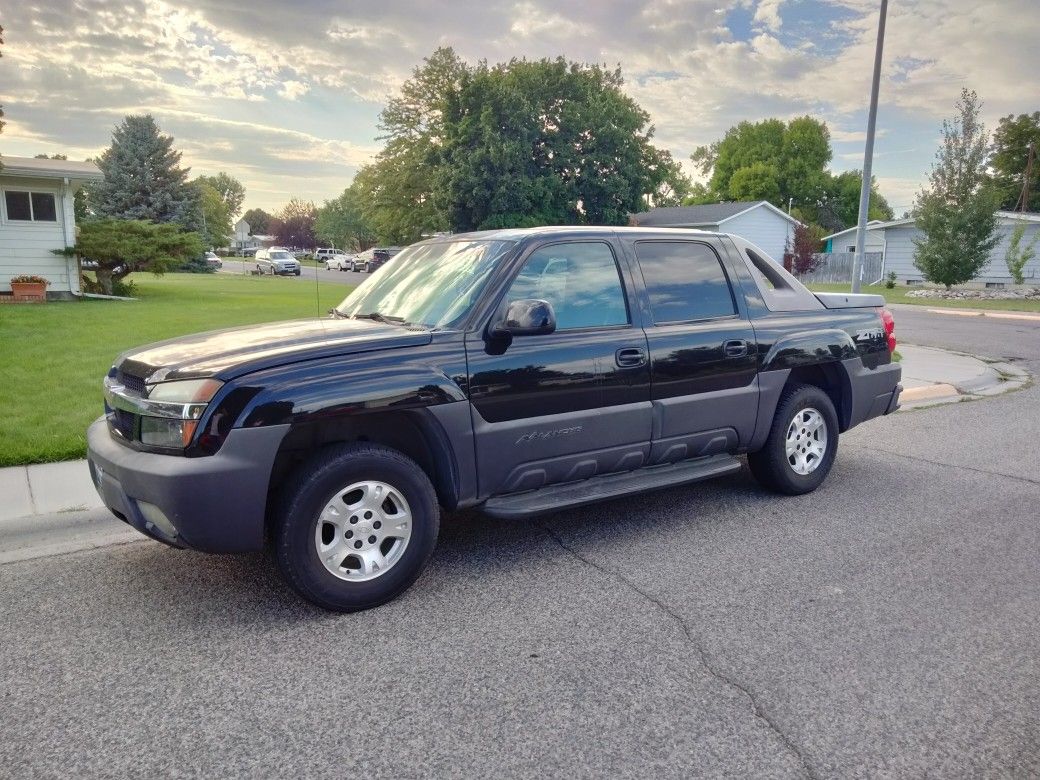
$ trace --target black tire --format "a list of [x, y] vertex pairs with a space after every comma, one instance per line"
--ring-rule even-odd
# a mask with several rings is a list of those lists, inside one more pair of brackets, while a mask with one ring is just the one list
[[[837, 453], [839, 430], [838, 420], [832, 401], [824, 391], [813, 385], [793, 385], [784, 391], [778, 404], [766, 443], [761, 450], [748, 454], [748, 462], [753, 475], [759, 483], [770, 490], [789, 495], [800, 495], [814, 491], [826, 478], [832, 466]], [[823, 418], [826, 429], [827, 440], [823, 455], [818, 464], [807, 474], [798, 474], [788, 458], [786, 449], [788, 428], [794, 422], [795, 414], [808, 409], [816, 409]]]
[[[278, 567], [289, 584], [303, 597], [316, 605], [333, 611], [350, 612], [372, 608], [392, 600], [413, 584], [427, 564], [436, 544], [439, 528], [440, 510], [434, 489], [428, 477], [416, 463], [395, 450], [367, 443], [351, 443], [328, 448], [302, 466], [287, 480], [277, 512], [273, 544]], [[315, 532], [323, 507], [338, 490], [355, 481], [380, 480], [398, 490], [407, 501], [412, 514], [411, 535], [401, 557], [383, 573], [373, 579], [357, 582], [341, 579], [326, 569], [318, 555], [315, 543]]]
[[301, 270], [298, 270], [294, 272], [294, 275], [298, 277], [301, 276]]

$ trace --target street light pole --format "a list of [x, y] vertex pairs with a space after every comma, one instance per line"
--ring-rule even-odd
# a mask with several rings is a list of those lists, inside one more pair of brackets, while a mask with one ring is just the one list
[[881, 69], [888, 0], [881, 0], [877, 40], [865, 148], [856, 239], [856, 247], [853, 266], [852, 292], [857, 294], [860, 290], [867, 221], [872, 179], [872, 164]]

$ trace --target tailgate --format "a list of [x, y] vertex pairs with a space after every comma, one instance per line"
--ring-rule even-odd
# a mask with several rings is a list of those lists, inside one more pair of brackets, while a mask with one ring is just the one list
[[830, 293], [815, 293], [815, 297], [828, 309], [865, 308], [879, 308], [885, 306], [885, 300], [882, 295], [872, 294]]

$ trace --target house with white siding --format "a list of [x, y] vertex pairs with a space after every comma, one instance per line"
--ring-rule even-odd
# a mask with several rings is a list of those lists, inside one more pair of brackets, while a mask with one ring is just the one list
[[62, 298], [80, 294], [78, 259], [55, 254], [53, 250], [73, 246], [76, 240], [74, 208], [74, 194], [83, 184], [104, 178], [94, 163], [62, 160], [10, 157], [5, 155], [0, 160], [0, 280], [0, 295], [11, 294], [9, 279], [25, 274], [41, 276], [49, 280], [48, 297]]
[[[825, 252], [852, 253], [856, 252], [856, 235], [857, 227], [854, 226], [827, 236], [823, 238]], [[884, 224], [883, 220], [873, 220], [867, 223], [867, 230], [865, 238], [865, 253], [884, 253], [884, 229], [874, 229]]]
[[[894, 271], [898, 281], [911, 284], [924, 282], [922, 274], [913, 264], [915, 240], [923, 239], [924, 235], [912, 217], [897, 220], [870, 223], [867, 228], [867, 251], [882, 251], [884, 255], [883, 275]], [[1019, 226], [1025, 227], [1021, 245], [1028, 245], [1040, 231], [1040, 214], [997, 211], [997, 224], [998, 242], [992, 251], [987, 264], [973, 283], [978, 286], [1002, 286], [1014, 283], [1004, 261], [1013, 231]], [[827, 252], [846, 252], [855, 242], [855, 229], [849, 229], [824, 238]], [[1026, 284], [1040, 285], [1040, 238], [1037, 242], [1037, 257], [1022, 269]]]
[[692, 228], [736, 235], [757, 246], [779, 264], [799, 222], [767, 201], [717, 203], [691, 206], [657, 208], [631, 215], [630, 224], [635, 226]]

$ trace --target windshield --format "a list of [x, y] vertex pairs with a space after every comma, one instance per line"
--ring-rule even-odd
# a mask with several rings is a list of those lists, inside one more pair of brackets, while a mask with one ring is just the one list
[[283, 251], [275, 251], [269, 253], [269, 257], [273, 259], [290, 259], [291, 255], [287, 252]]
[[431, 327], [448, 327], [464, 318], [481, 292], [498, 260], [515, 245], [509, 241], [457, 241], [422, 244], [403, 250], [384, 266], [371, 280], [357, 288], [335, 309], [338, 316], [357, 317], [377, 315], [384, 319]]

